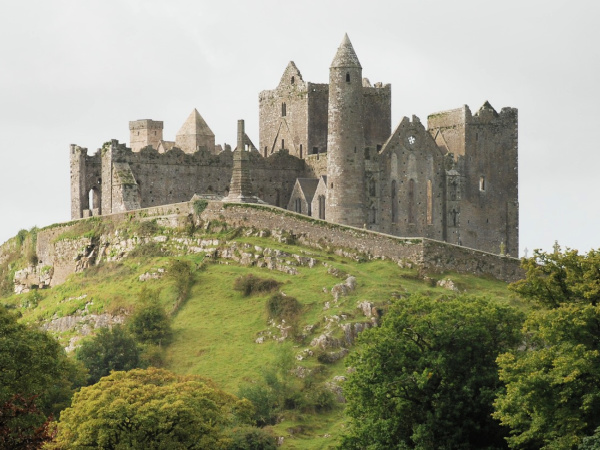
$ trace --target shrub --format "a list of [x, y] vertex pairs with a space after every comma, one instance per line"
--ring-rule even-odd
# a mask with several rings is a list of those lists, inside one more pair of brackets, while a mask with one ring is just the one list
[[277, 320], [284, 320], [287, 322], [293, 322], [298, 316], [301, 311], [301, 305], [297, 299], [293, 297], [285, 295], [281, 293], [277, 293], [268, 300], [266, 306], [269, 318]]
[[199, 200], [194, 201], [193, 206], [195, 214], [199, 216], [205, 209], [208, 205], [208, 201], [203, 199], [199, 199]]
[[140, 367], [142, 363], [140, 356], [140, 348], [131, 335], [120, 325], [116, 325], [111, 329], [105, 328], [101, 329], [97, 335], [90, 340], [83, 343], [76, 353], [76, 358], [89, 370], [88, 385], [96, 383], [103, 377], [107, 375], [114, 370], [129, 370]]
[[238, 427], [231, 430], [228, 436], [231, 440], [229, 445], [226, 447], [230, 450], [275, 450], [277, 447], [277, 442], [275, 437], [265, 430], [249, 426], [242, 427]]
[[141, 290], [139, 296], [139, 304], [129, 322], [129, 329], [138, 342], [155, 345], [168, 344], [172, 337], [171, 320], [159, 302], [159, 291], [148, 289], [144, 286]]
[[256, 293], [262, 293], [271, 292], [277, 289], [282, 284], [274, 279], [262, 279], [251, 274], [247, 274], [247, 275], [239, 277], [234, 281], [234, 290], [239, 291], [245, 296], [249, 296]]

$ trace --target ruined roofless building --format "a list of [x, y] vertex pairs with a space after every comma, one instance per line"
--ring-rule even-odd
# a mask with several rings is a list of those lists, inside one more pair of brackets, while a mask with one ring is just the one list
[[257, 149], [243, 130], [243, 121], [238, 126], [238, 147], [243, 146], [234, 165], [234, 154], [228, 146], [215, 145], [215, 136], [197, 110], [192, 111], [173, 141], [163, 140], [163, 122], [148, 120], [130, 122], [130, 148], [113, 140], [91, 156], [80, 146], [71, 145], [71, 211], [74, 219], [190, 200], [193, 195], [211, 199], [252, 199], [328, 221], [405, 237], [425, 237], [494, 253], [518, 254], [518, 116], [516, 108], [503, 108], [499, 113], [487, 102], [474, 114], [467, 106], [428, 115], [427, 127], [415, 116], [405, 117], [391, 130], [391, 85], [379, 83], [371, 84], [363, 75], [359, 58], [346, 34], [334, 56], [329, 71], [329, 84], [306, 82], [294, 62], [288, 64], [277, 88], [259, 93], [259, 145]]

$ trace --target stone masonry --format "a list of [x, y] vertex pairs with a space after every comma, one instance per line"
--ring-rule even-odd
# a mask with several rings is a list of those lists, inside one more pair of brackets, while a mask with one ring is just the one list
[[363, 69], [347, 34], [334, 56], [329, 72], [329, 84], [306, 82], [294, 61], [287, 65], [277, 88], [259, 93], [259, 144], [257, 149], [243, 129], [238, 137], [237, 150], [215, 144], [215, 135], [197, 110], [192, 111], [172, 142], [163, 139], [163, 122], [147, 119], [130, 122], [130, 148], [113, 139], [92, 155], [83, 147], [71, 145], [71, 215], [73, 219], [110, 214], [188, 201], [194, 196], [211, 200], [232, 199], [265, 203], [331, 222], [403, 237], [422, 237], [497, 254], [518, 255], [518, 114], [516, 108], [503, 108], [499, 113], [487, 102], [474, 113], [466, 106], [429, 115], [425, 126], [417, 116], [405, 117], [391, 130], [391, 86], [363, 78]]

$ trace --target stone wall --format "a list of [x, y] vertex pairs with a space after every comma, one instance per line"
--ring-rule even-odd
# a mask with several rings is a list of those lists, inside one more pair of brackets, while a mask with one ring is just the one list
[[[360, 255], [365, 258], [386, 258], [403, 265], [423, 268], [427, 272], [454, 271], [478, 276], [487, 275], [506, 281], [514, 281], [523, 277], [519, 260], [423, 238], [402, 238], [362, 229], [334, 224], [271, 206], [234, 203], [210, 202], [198, 218], [205, 222], [212, 221], [224, 222], [233, 227], [253, 228], [259, 230], [285, 232], [301, 244], [321, 248], [327, 248]], [[39, 260], [37, 268], [28, 272], [26, 278], [45, 277], [48, 273], [48, 267], [52, 268], [50, 285], [55, 286], [65, 281], [68, 276], [102, 260], [109, 260], [108, 251], [126, 252], [143, 243], [132, 239], [125, 241], [117, 234], [108, 234], [93, 238], [84, 236], [58, 239], [63, 233], [76, 230], [82, 221], [73, 221], [39, 230], [37, 240], [37, 253]], [[157, 219], [159, 224], [167, 227], [182, 228], [189, 224], [194, 212], [194, 202], [184, 202], [179, 204], [165, 205], [85, 220], [102, 220], [112, 225], [112, 230], [124, 221]]]

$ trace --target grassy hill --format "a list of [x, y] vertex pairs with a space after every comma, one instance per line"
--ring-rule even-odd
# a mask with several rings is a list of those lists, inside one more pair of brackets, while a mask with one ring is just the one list
[[[36, 290], [18, 295], [5, 293], [0, 302], [20, 312], [23, 322], [48, 327], [65, 347], [79, 345], [81, 335], [93, 335], [96, 325], [125, 321], [139, 300], [142, 286], [159, 291], [162, 304], [173, 317], [174, 341], [164, 349], [164, 366], [177, 373], [202, 375], [211, 378], [225, 390], [234, 393], [263, 379], [266, 370], [282, 366], [282, 360], [294, 362], [286, 371], [290, 386], [307, 389], [309, 377], [314, 386], [343, 387], [343, 377], [347, 371], [343, 358], [333, 361], [353, 348], [354, 330], [373, 325], [385, 311], [390, 299], [397, 299], [418, 292], [433, 296], [467, 294], [494, 298], [501, 302], [517, 302], [502, 281], [453, 273], [426, 275], [388, 260], [366, 260], [358, 254], [331, 248], [318, 249], [303, 247], [281, 234], [266, 235], [253, 230], [231, 229], [222, 224], [193, 229], [177, 229], [128, 223], [118, 228], [104, 228], [102, 232], [137, 238], [140, 244], [126, 255], [111, 262], [103, 262], [71, 276], [65, 283], [50, 289]], [[282, 414], [280, 422], [271, 427], [274, 434], [285, 437], [283, 448], [316, 449], [333, 447], [344, 428], [344, 404], [336, 400], [333, 407], [315, 411], [291, 407]], [[277, 291], [298, 300], [302, 308], [292, 323], [269, 319], [267, 304], [275, 292], [261, 293], [246, 296], [233, 288], [237, 279], [249, 274], [262, 279], [273, 279], [281, 283]], [[10, 243], [15, 251], [10, 258], [0, 259], [2, 276], [9, 276], [31, 260], [31, 245], [24, 234]], [[192, 268], [191, 290], [183, 302], [179, 302], [177, 284], [169, 273], [170, 264], [175, 259], [189, 261]], [[340, 345], [327, 348], [311, 345], [312, 341], [324, 335]], [[79, 236], [71, 232], [56, 239], [76, 239], [91, 232], [82, 226]], [[192, 250], [201, 241], [213, 243], [204, 251]], [[437, 280], [451, 279], [448, 287], [438, 286]], [[335, 285], [340, 294], [337, 300], [331, 292]], [[352, 285], [349, 276], [356, 278], [354, 288], [342, 287]]]

